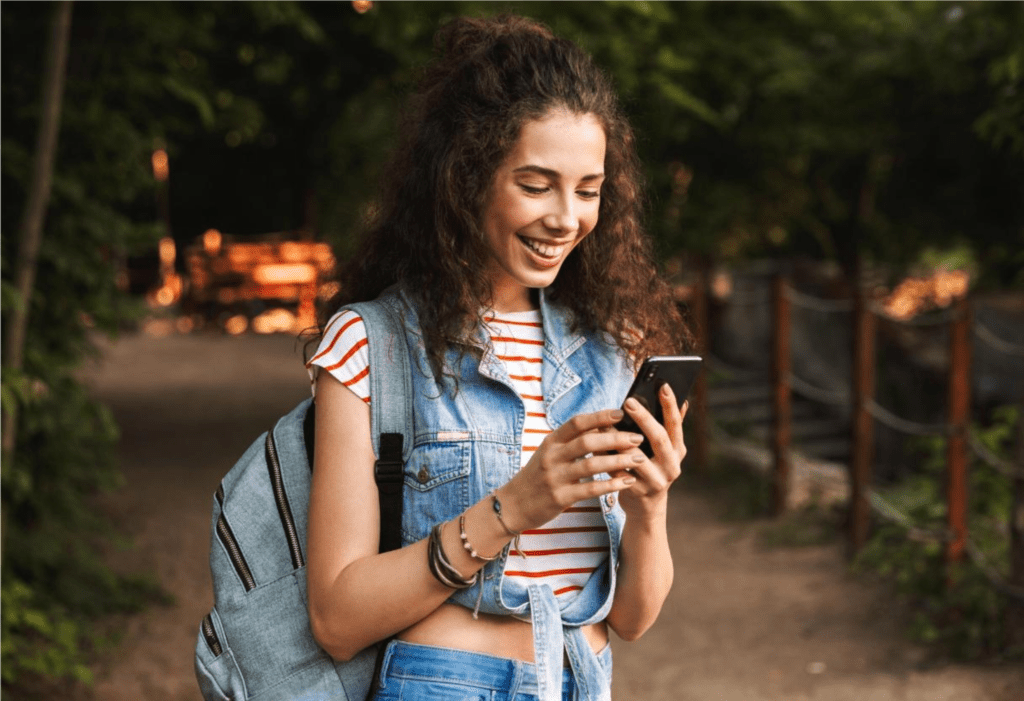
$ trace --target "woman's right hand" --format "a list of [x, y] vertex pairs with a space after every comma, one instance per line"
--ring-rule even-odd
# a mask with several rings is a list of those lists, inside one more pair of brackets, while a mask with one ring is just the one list
[[[626, 471], [644, 459], [644, 455], [629, 451], [644, 441], [641, 434], [615, 430], [614, 426], [623, 416], [622, 410], [604, 410], [599, 412], [577, 415], [546, 436], [530, 460], [508, 483], [497, 490], [502, 506], [502, 516], [507, 526], [517, 532], [541, 526], [577, 502], [625, 489], [637, 480]], [[598, 481], [587, 479], [601, 473], [608, 473], [612, 478]]]

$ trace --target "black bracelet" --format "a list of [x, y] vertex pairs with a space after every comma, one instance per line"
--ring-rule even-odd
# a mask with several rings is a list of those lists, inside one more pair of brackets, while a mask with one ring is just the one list
[[452, 589], [464, 589], [473, 586], [478, 580], [479, 572], [475, 573], [468, 579], [462, 576], [447, 559], [441, 543], [442, 523], [438, 523], [431, 531], [428, 541], [428, 565], [433, 576], [443, 585]]

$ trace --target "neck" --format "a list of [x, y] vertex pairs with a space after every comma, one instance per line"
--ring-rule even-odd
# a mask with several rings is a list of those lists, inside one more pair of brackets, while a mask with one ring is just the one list
[[501, 294], [501, 291], [496, 291], [488, 305], [495, 313], [510, 313], [536, 310], [540, 307], [539, 296], [539, 290], [528, 288], [521, 288], [513, 294]]

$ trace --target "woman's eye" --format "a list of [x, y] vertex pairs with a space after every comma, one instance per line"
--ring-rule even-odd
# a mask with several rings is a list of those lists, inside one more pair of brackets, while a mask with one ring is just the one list
[[548, 187], [533, 187], [523, 184], [519, 185], [526, 193], [534, 195], [538, 195], [546, 193], [548, 191]]
[[600, 197], [600, 191], [577, 191], [577, 195], [585, 199], [596, 199]]

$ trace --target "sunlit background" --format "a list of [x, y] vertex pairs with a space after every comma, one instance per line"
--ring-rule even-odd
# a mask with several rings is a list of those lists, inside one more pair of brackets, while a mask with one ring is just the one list
[[[334, 294], [336, 266], [349, 259], [367, 216], [405, 97], [431, 54], [433, 33], [446, 18], [508, 10], [536, 17], [589, 50], [613, 80], [634, 126], [649, 193], [646, 224], [707, 365], [687, 425], [686, 515], [706, 510], [691, 492], [722, 485], [779, 540], [822, 548], [798, 585], [756, 580], [758, 568], [799, 571], [802, 556], [737, 554], [719, 517], [677, 522], [680, 550], [702, 554], [677, 574], [676, 595], [648, 642], [616, 649], [617, 692], [647, 699], [682, 687], [702, 698], [899, 698], [899, 679], [914, 677], [920, 697], [996, 699], [1020, 677], [924, 670], [929, 664], [981, 659], [997, 668], [1024, 656], [1024, 28], [1022, 3], [638, 2], [534, 3], [360, 2], [2, 3], [2, 19], [3, 601], [3, 685], [20, 698], [95, 698], [106, 694], [194, 700], [189, 649], [196, 624], [211, 602], [205, 565], [209, 493], [248, 442], [308, 390], [301, 349]], [[889, 583], [884, 600], [907, 608], [866, 618], [907, 622], [860, 643], [857, 612], [827, 618], [858, 597], [843, 578], [849, 561]], [[111, 672], [106, 629], [113, 614], [128, 616], [130, 660]], [[719, 668], [734, 643], [751, 669]], [[124, 536], [137, 540], [134, 556], [110, 554]], [[724, 640], [709, 611], [741, 630]], [[147, 625], [176, 643], [147, 643]], [[691, 604], [711, 591], [734, 600]], [[845, 684], [850, 695], [829, 697], [828, 683]], [[834, 577], [821, 589], [812, 571]]]

